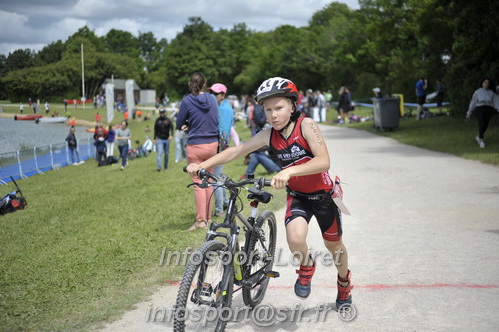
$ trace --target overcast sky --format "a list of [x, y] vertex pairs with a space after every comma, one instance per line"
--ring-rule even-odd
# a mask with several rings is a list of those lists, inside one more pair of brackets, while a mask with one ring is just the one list
[[[99, 36], [103, 36], [112, 28], [131, 32], [134, 36], [138, 36], [138, 32], [153, 32], [157, 40], [165, 38], [169, 41], [182, 31], [189, 17], [199, 16], [216, 30], [220, 28], [231, 29], [235, 23], [245, 23], [250, 29], [258, 31], [268, 31], [285, 24], [301, 27], [306, 25], [313, 14], [332, 1], [316, 0], [221, 0], [215, 1], [199, 0], [32, 0], [0, 0], [0, 54], [7, 55], [17, 49], [33, 49], [37, 51], [57, 40], [65, 41], [81, 27], [86, 25]], [[359, 9], [358, 0], [340, 0], [352, 9]]]

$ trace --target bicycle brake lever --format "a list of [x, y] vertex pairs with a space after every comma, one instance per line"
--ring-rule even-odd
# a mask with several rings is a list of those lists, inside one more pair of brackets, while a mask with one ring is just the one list
[[188, 185], [187, 184], [187, 188], [188, 188], [192, 186], [199, 186], [197, 187], [205, 189], [209, 187], [209, 183], [203, 180], [202, 183], [192, 183]]

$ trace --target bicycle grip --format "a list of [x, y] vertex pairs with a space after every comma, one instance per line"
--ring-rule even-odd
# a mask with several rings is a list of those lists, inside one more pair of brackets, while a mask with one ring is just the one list
[[187, 172], [187, 166], [184, 166], [183, 168], [183, 172]]

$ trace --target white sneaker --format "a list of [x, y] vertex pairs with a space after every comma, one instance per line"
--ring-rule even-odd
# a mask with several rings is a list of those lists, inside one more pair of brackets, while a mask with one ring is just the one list
[[485, 143], [484, 143], [482, 139], [481, 141], [477, 135], [475, 138], [480, 147], [481, 148], [485, 148]]

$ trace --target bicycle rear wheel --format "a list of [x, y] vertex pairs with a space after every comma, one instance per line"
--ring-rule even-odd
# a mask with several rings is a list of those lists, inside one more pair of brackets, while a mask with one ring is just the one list
[[[186, 331], [186, 327], [189, 331], [224, 331], [227, 323], [227, 315], [230, 315], [230, 310], [220, 310], [223, 308], [231, 308], [233, 288], [233, 265], [225, 263], [222, 259], [227, 257], [226, 246], [217, 240], [212, 240], [205, 243], [192, 255], [181, 282], [179, 289], [175, 306], [174, 319], [174, 332]], [[227, 289], [225, 293], [220, 290], [223, 281], [224, 271], [228, 271], [229, 280]]]
[[[266, 271], [273, 269], [272, 268], [276, 247], [276, 223], [275, 216], [271, 211], [265, 210], [260, 215], [254, 223], [254, 228], [260, 231], [263, 236], [260, 240], [257, 235], [252, 235], [249, 242], [248, 253], [248, 258], [247, 268], [245, 271], [245, 276], [246, 278], [255, 273], [267, 265]], [[243, 287], [242, 293], [244, 303], [252, 308], [260, 304], [263, 299], [267, 289], [269, 281], [269, 277], [262, 274], [262, 278], [251, 287]]]

